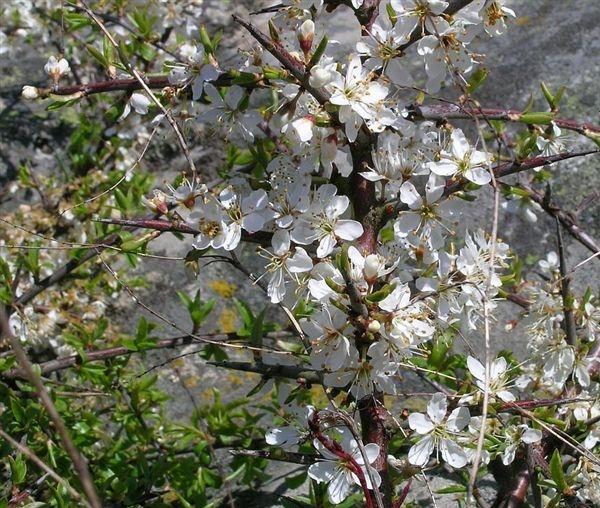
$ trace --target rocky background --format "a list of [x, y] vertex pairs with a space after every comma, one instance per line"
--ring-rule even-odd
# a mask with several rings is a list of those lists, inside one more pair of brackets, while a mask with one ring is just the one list
[[[508, 3], [518, 15], [504, 36], [476, 43], [476, 51], [487, 55], [485, 63], [490, 75], [476, 97], [484, 107], [523, 108], [533, 93], [540, 110], [545, 108], [539, 88], [540, 81], [545, 81], [553, 90], [564, 84], [567, 88], [560, 116], [599, 123], [600, 117], [600, 3], [596, 0], [512, 0]], [[56, 171], [56, 154], [64, 146], [65, 136], [41, 106], [19, 100], [21, 85], [45, 81], [42, 68], [52, 48], [41, 48], [38, 54], [32, 54], [30, 45], [0, 56], [0, 194], [15, 176], [19, 164], [26, 161], [37, 171]], [[200, 287], [205, 297], [213, 296], [220, 300], [211, 320], [211, 330], [233, 331], [241, 324], [231, 297], [247, 300], [256, 314], [267, 304], [260, 291], [227, 265], [212, 264], [202, 269], [199, 277], [186, 270], [182, 263], [144, 258], [138, 270], [149, 281], [148, 290], [138, 293], [142, 301], [182, 327], [189, 328], [189, 320], [175, 293], [182, 290], [192, 294]], [[173, 419], [186, 421], [194, 404], [210, 403], [213, 388], [219, 388], [226, 400], [242, 397], [259, 381], [258, 376], [218, 371], [191, 354], [160, 367], [161, 385], [171, 397], [168, 409]], [[595, 238], [600, 238], [600, 158], [592, 156], [571, 160], [552, 167], [554, 200], [566, 210], [575, 210], [583, 200], [595, 192], [596, 196], [578, 218], [582, 226]], [[501, 214], [499, 233], [526, 263], [525, 271], [535, 271], [536, 262], [557, 246], [553, 219], [540, 214], [537, 224], [532, 225], [515, 215]], [[224, 40], [234, 57], [236, 45], [247, 46], [251, 43], [230, 21], [229, 15], [234, 11], [244, 15], [267, 4], [259, 1], [241, 3], [208, 0], [205, 23], [225, 28]], [[510, 349], [520, 358], [525, 358], [527, 338], [517, 329], [506, 331], [506, 326], [519, 310], [507, 303], [502, 308], [494, 327], [494, 350]], [[240, 506], [278, 506], [279, 495], [287, 489], [281, 479], [298, 468], [277, 463], [271, 470], [273, 477], [267, 493], [239, 492]], [[491, 228], [492, 200], [489, 192], [473, 205], [465, 205], [463, 227], [470, 230]], [[139, 316], [147, 315], [126, 293], [110, 310], [112, 318], [120, 321], [125, 329], [134, 330]], [[590, 284], [597, 291], [600, 285], [600, 260], [593, 260], [575, 273], [574, 288], [580, 289]], [[204, 139], [193, 149], [200, 168], [210, 174], [219, 158], [210, 139]], [[183, 166], [183, 161], [158, 159], [143, 165], [143, 170], [155, 172], [160, 180], [172, 178]], [[188, 247], [168, 234], [153, 242], [151, 249], [154, 253], [175, 256], [185, 255]], [[349, 40], [350, 12], [340, 9], [331, 17], [332, 37], [344, 42]], [[573, 267], [591, 254], [566, 234], [569, 267]], [[154, 353], [146, 358], [146, 368], [163, 363], [183, 351]], [[424, 484], [415, 484], [411, 498], [431, 507], [431, 499]], [[419, 381], [407, 375], [405, 391], [423, 390]], [[252, 263], [252, 246], [241, 255], [252, 271], [260, 268]], [[33, 197], [21, 196], [0, 205], [0, 216], [7, 207]], [[430, 483], [435, 492], [447, 483], [442, 477]], [[438, 507], [456, 506], [447, 496], [438, 501]], [[163, 325], [160, 335], [169, 336], [179, 333]], [[397, 407], [407, 405], [406, 399], [399, 397]], [[591, 146], [590, 142], [578, 141], [582, 148]], [[483, 493], [493, 497], [492, 488]], [[165, 175], [164, 166], [171, 168]], [[280, 319], [275, 314], [268, 319]]]

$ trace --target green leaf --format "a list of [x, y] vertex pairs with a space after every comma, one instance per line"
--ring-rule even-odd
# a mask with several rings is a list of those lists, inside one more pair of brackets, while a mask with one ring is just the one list
[[550, 124], [554, 117], [551, 112], [531, 112], [522, 114], [519, 118], [520, 121], [527, 124], [546, 125]]
[[552, 457], [550, 461], [550, 468], [551, 476], [557, 487], [561, 492], [568, 490], [568, 486], [565, 478], [563, 469], [561, 456], [559, 451], [555, 449], [553, 453]]
[[199, 30], [200, 40], [204, 48], [207, 53], [213, 53], [214, 51], [214, 47], [209, 35], [204, 25], [201, 25]]
[[22, 405], [16, 398], [10, 398], [10, 404], [13, 416], [16, 421], [23, 424], [26, 420], [26, 415]]
[[467, 488], [465, 486], [461, 485], [453, 485], [437, 490], [436, 493], [439, 494], [445, 494], [462, 493], [467, 492]]
[[72, 105], [78, 102], [80, 98], [75, 98], [71, 99], [62, 101], [54, 101], [49, 104], [45, 107], [46, 111], [52, 111], [68, 106]]
[[18, 485], [24, 482], [27, 472], [27, 466], [22, 454], [18, 454], [14, 460], [11, 456], [7, 456], [10, 463], [11, 475], [11, 480], [14, 485]]
[[318, 64], [326, 49], [328, 42], [328, 37], [324, 35], [312, 56], [309, 62], [308, 67], [309, 69]]
[[106, 68], [108, 67], [108, 63], [103, 54], [91, 44], [86, 44], [86, 48], [91, 55], [102, 65], [102, 67]]
[[468, 81], [467, 88], [470, 95], [477, 90], [485, 81], [488, 75], [488, 71], [485, 67], [480, 67], [472, 74]]
[[386, 284], [383, 288], [364, 297], [365, 301], [369, 303], [376, 303], [381, 301], [389, 295], [393, 290], [396, 286], [396, 284]]
[[299, 474], [295, 476], [289, 476], [284, 479], [285, 483], [288, 488], [292, 489], [296, 489], [303, 485], [307, 478], [307, 473], [308, 472], [304, 471]]
[[262, 344], [263, 333], [263, 324], [266, 313], [267, 307], [265, 307], [256, 318], [253, 323], [251, 333], [250, 340], [251, 344], [258, 347]]

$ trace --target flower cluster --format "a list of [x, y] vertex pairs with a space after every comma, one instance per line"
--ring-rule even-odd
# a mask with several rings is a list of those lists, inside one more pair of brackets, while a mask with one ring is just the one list
[[[297, 392], [280, 387], [277, 412], [285, 424], [267, 430], [265, 443], [295, 454], [312, 450], [308, 476], [318, 483], [327, 483], [329, 501], [341, 504], [358, 485], [368, 501], [386, 479], [374, 466], [403, 464], [405, 474], [446, 463], [452, 470], [494, 461], [507, 468], [544, 438], [539, 416], [526, 411], [535, 401], [577, 394], [551, 415], [582, 438], [582, 450], [597, 451], [600, 437], [598, 393], [590, 350], [599, 343], [600, 305], [589, 290], [581, 299], [568, 294], [559, 256], [551, 252], [539, 264], [539, 280], [521, 283], [519, 262], [498, 234], [464, 228], [461, 212], [475, 190], [496, 183], [497, 169], [521, 164], [510, 150], [524, 144], [527, 154], [541, 158], [563, 152], [567, 141], [554, 120], [541, 115], [543, 128], [533, 127], [506, 151], [489, 152], [488, 134], [507, 144], [492, 128], [471, 141], [469, 128], [426, 119], [419, 108], [425, 99], [451, 83], [461, 92], [458, 110], [472, 112], [465, 79], [478, 66], [481, 56], [471, 50], [475, 38], [502, 34], [514, 12], [498, 0], [474, 0], [455, 12], [454, 3], [443, 0], [390, 0], [381, 2], [370, 20], [355, 27], [362, 35], [348, 46], [329, 39], [324, 27], [340, 2], [321, 0], [285, 0], [269, 21], [269, 36], [250, 26], [250, 33], [262, 44], [225, 63], [217, 57], [218, 37], [211, 40], [204, 30], [192, 40], [193, 27], [185, 22], [170, 59], [161, 62], [167, 71], [160, 92], [149, 94], [150, 76], [129, 84], [114, 119], [120, 126], [133, 125], [130, 137], [140, 143], [151, 140], [145, 120], [158, 130], [180, 124], [191, 130], [198, 126], [227, 143], [225, 167], [214, 184], [197, 171], [185, 142], [178, 138], [191, 167], [184, 177], [140, 200], [155, 216], [147, 225], [191, 235], [189, 258], [215, 257], [239, 268], [264, 290], [270, 303], [284, 309], [304, 347], [280, 362], [275, 354], [255, 355], [256, 369], [286, 367], [311, 373], [330, 398], [331, 421], [321, 419], [317, 404], [296, 403]], [[530, 358], [521, 364], [504, 351], [487, 363], [474, 347], [496, 322], [490, 315], [513, 288], [526, 292], [524, 325]], [[348, 408], [360, 412], [364, 423], [365, 406], [386, 411], [404, 436], [393, 452], [378, 443], [360, 443], [360, 424], [350, 425]], [[403, 375], [410, 370], [430, 374], [436, 390], [425, 404], [414, 403], [398, 420], [384, 405], [385, 397], [398, 395]], [[568, 465], [577, 496], [592, 496], [599, 479], [598, 465], [581, 451]], [[542, 208], [526, 189], [503, 183], [504, 211], [520, 213], [533, 224]], [[66, 59], [51, 56], [44, 67], [51, 88], [24, 87], [24, 99], [53, 95], [72, 70]], [[29, 307], [10, 317], [13, 332], [32, 344], [33, 311]], [[83, 322], [99, 318], [105, 310], [102, 301], [79, 301]], [[117, 145], [125, 180], [138, 162], [126, 146]], [[450, 354], [446, 341], [457, 335], [471, 348], [468, 355]], [[257, 245], [253, 274], [239, 263], [249, 244]], [[403, 60], [412, 45], [422, 77]], [[107, 65], [112, 86], [128, 77]], [[262, 335], [264, 312], [253, 325], [252, 338]], [[365, 12], [362, 0], [350, 1], [357, 19]], [[345, 393], [340, 411], [332, 394]], [[481, 411], [484, 399], [493, 411]], [[299, 386], [306, 389], [308, 382], [300, 376]], [[168, 16], [181, 14], [175, 5]]]

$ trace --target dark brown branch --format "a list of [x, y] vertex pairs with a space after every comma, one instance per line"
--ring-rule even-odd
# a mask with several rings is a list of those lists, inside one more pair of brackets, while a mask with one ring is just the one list
[[[97, 350], [85, 351], [83, 355], [77, 354], [41, 363], [36, 365], [41, 375], [45, 375], [89, 362], [105, 361], [113, 358], [162, 349], [170, 349], [196, 343], [203, 343], [203, 338], [212, 343], [220, 341], [225, 342], [239, 337], [234, 333], [224, 333], [220, 334], [208, 334], [200, 336], [186, 335], [158, 340], [155, 345], [140, 351], [134, 351], [123, 346]], [[258, 373], [268, 377], [277, 377], [296, 380], [300, 379], [304, 383], [319, 384], [320, 379], [315, 371], [294, 366], [272, 366], [261, 363], [231, 362], [208, 362], [208, 364], [218, 367], [241, 371]], [[26, 373], [21, 369], [13, 369], [6, 372], [0, 373], [0, 378], [9, 379], [27, 379]]]
[[[126, 355], [130, 355], [137, 352], [122, 346], [104, 349], [85, 351], [84, 356], [78, 354], [72, 355], [41, 363], [36, 365], [42, 375], [46, 375], [56, 371], [63, 370], [78, 365], [89, 362], [104, 361], [113, 358]], [[158, 340], [156, 345], [143, 351], [178, 347], [184, 345], [194, 342], [193, 336], [182, 336], [178, 337]], [[0, 377], [10, 379], [21, 378], [25, 378], [25, 372], [21, 369], [14, 369], [0, 374]], [[219, 335], [211, 336], [211, 340], [230, 339], [232, 334], [223, 334]]]
[[[426, 106], [414, 105], [408, 108], [411, 113], [409, 119], [440, 120], [467, 119], [480, 118], [490, 120], [500, 120], [514, 122], [522, 122], [523, 111], [510, 109], [482, 108], [472, 109], [467, 106], [462, 106], [454, 104], [443, 104]], [[121, 91], [134, 91], [143, 89], [140, 83], [136, 78], [126, 78], [48, 88], [38, 88], [41, 98], [49, 95], [66, 96], [76, 95], [85, 96], [101, 93]], [[562, 129], [571, 130], [596, 139], [600, 134], [600, 126], [585, 122], [580, 122], [573, 119], [556, 118], [552, 121]], [[167, 75], [145, 76], [145, 84], [152, 89], [160, 89], [171, 86]], [[288, 65], [293, 65], [297, 70], [296, 80], [301, 76], [303, 87], [307, 81], [304, 65], [286, 52]], [[233, 77], [229, 74], [223, 74], [215, 80], [209, 82], [216, 86], [230, 86], [233, 82]], [[311, 87], [310, 93], [316, 92], [321, 97], [316, 99], [322, 104], [328, 102], [328, 97], [322, 92]], [[242, 86], [258, 86], [264, 79], [258, 74], [253, 82], [238, 83]], [[264, 34], [260, 35], [265, 38]]]
[[386, 508], [392, 506], [392, 494], [393, 492], [391, 480], [388, 471], [388, 464], [387, 460], [390, 437], [387, 427], [389, 413], [385, 407], [382, 393], [374, 393], [358, 401], [358, 406], [362, 430], [362, 438], [365, 443], [374, 443], [379, 446], [380, 452], [377, 459], [370, 465], [377, 471], [381, 478], [381, 485], [379, 488], [383, 498], [383, 503]]
[[[526, 185], [513, 185], [527, 192], [531, 200], [537, 203], [552, 216], [557, 218], [573, 237], [594, 253], [600, 252], [600, 247], [596, 241], [577, 224], [575, 219], [569, 214], [563, 211], [557, 206], [547, 202], [541, 194]], [[493, 168], [496, 180], [506, 176], [566, 160], [572, 158], [600, 153], [598, 150], [580, 152], [567, 152], [545, 157], [535, 157], [519, 162], [509, 162], [498, 165]], [[465, 189], [470, 182], [463, 179], [456, 181], [449, 178], [443, 195], [447, 197]], [[387, 206], [382, 216], [382, 224], [391, 218], [395, 213], [408, 210], [406, 205], [399, 203], [397, 207]]]
[[[540, 156], [527, 159], [520, 161], [508, 162], [497, 165], [493, 168], [495, 179], [499, 179], [510, 175], [548, 165], [573, 158], [596, 154], [600, 153], [598, 150], [590, 150], [581, 152], [566, 152], [548, 156]], [[444, 195], [448, 196], [465, 189], [470, 181], [463, 179], [456, 181], [450, 179], [446, 185]]]
[[[461, 105], [445, 103], [440, 105], [413, 106], [411, 110], [411, 119], [438, 120], [467, 119], [479, 118], [490, 120], [498, 120], [514, 122], [522, 122], [525, 112], [517, 110], [509, 109], [479, 108], [475, 109], [471, 108], [467, 105], [461, 106]], [[569, 119], [556, 118], [552, 121], [560, 128], [577, 132], [583, 135], [594, 137], [600, 135], [600, 126], [585, 122], [580, 122]]]
[[[143, 229], [149, 229], [157, 231], [177, 233], [193, 235], [198, 235], [200, 231], [182, 222], [176, 222], [164, 219], [153, 219], [142, 218], [138, 219], [95, 219], [96, 222], [118, 225], [128, 227]], [[252, 234], [244, 232], [242, 234], [242, 241], [265, 245], [270, 244], [272, 234], [260, 231]]]

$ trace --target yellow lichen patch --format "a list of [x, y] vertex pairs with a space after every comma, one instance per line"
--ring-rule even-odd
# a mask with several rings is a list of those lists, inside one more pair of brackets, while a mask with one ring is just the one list
[[224, 308], [221, 312], [218, 319], [219, 329], [222, 333], [231, 333], [236, 331], [238, 327], [237, 324], [237, 314], [234, 309], [228, 308]]
[[183, 368], [185, 365], [185, 359], [183, 358], [179, 358], [172, 361], [171, 364], [173, 368]]
[[531, 20], [529, 16], [520, 16], [522, 17], [517, 17], [515, 20], [515, 24], [519, 26], [525, 26], [530, 24]]
[[192, 388], [197, 386], [199, 381], [199, 377], [197, 376], [189, 376], [184, 379], [184, 385], [188, 388]]
[[237, 290], [237, 286], [228, 282], [224, 280], [220, 279], [221, 280], [213, 280], [208, 283], [208, 286], [216, 293], [223, 298], [232, 298], [235, 294]]
[[316, 407], [325, 407], [330, 403], [322, 387], [318, 385], [313, 385], [311, 388], [311, 396], [312, 404]]

